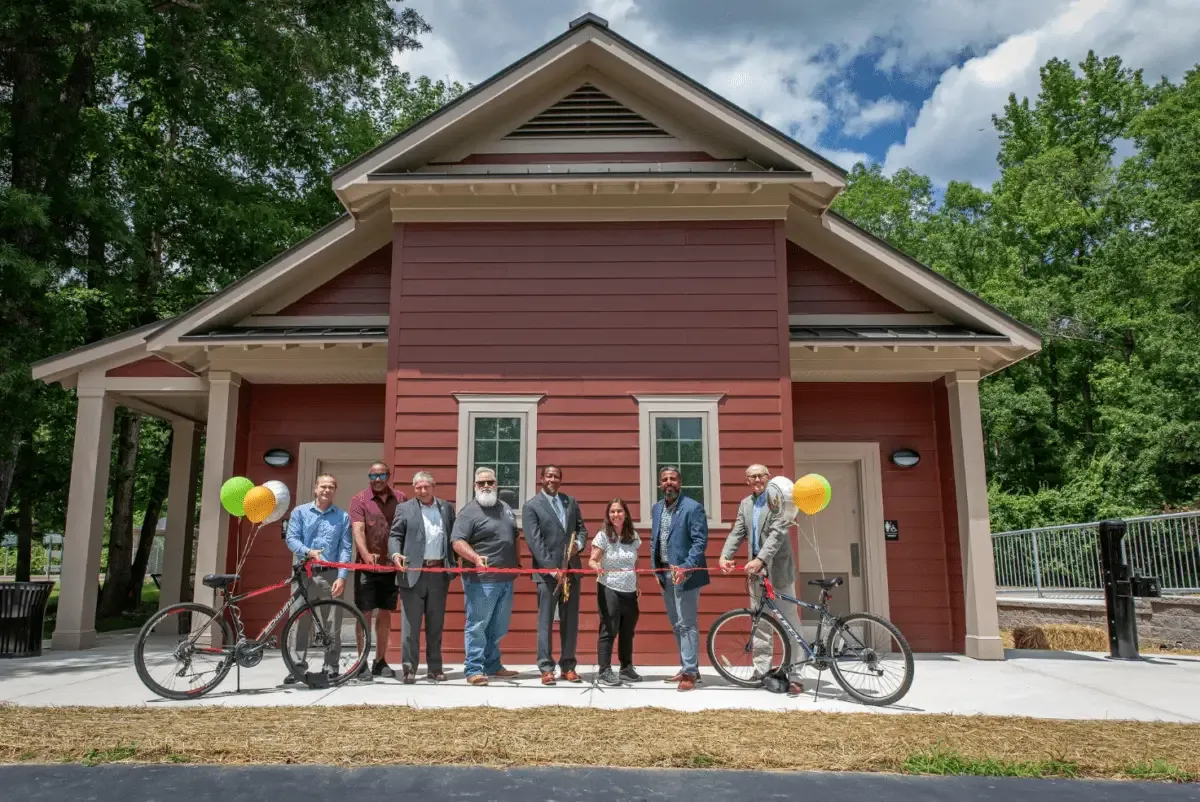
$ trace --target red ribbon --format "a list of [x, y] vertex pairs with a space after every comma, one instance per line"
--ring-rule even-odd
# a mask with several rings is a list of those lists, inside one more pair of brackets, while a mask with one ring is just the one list
[[[520, 575], [547, 574], [564, 574], [597, 575], [620, 573], [630, 573], [647, 574], [679, 572], [688, 573], [699, 570], [712, 570], [698, 567], [684, 568], [643, 568], [600, 570], [585, 568], [574, 569], [550, 568], [481, 568], [476, 566], [464, 567], [434, 567], [418, 566], [400, 569], [391, 563], [372, 563], [334, 562], [317, 559], [308, 561], [305, 568], [310, 577], [315, 567], [368, 571], [380, 573], [394, 573], [402, 570], [435, 573], [463, 574], [468, 573], [483, 573]], [[735, 570], [744, 570], [744, 566], [735, 566]]]

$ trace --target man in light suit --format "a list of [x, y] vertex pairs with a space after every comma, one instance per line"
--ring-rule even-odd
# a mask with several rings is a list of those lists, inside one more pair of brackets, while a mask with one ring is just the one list
[[[777, 591], [795, 597], [796, 568], [787, 520], [777, 510], [773, 511], [768, 504], [766, 489], [771, 473], [764, 465], [756, 464], [746, 468], [746, 480], [752, 491], [740, 504], [735, 523], [726, 540], [719, 560], [722, 571], [727, 574], [735, 568], [733, 559], [743, 540], [748, 541], [748, 561], [745, 567], [747, 576], [765, 571]], [[753, 658], [756, 674], [765, 675], [771, 668], [772, 630], [762, 627], [754, 636]], [[785, 602], [778, 605], [789, 624], [799, 632], [801, 625], [798, 606]], [[799, 669], [789, 668], [788, 695], [797, 695], [803, 692]], [[763, 584], [750, 579], [751, 606], [757, 605]], [[803, 654], [801, 647], [793, 638], [792, 656]]]
[[414, 497], [398, 506], [391, 527], [389, 541], [389, 556], [398, 569], [397, 581], [402, 601], [402, 682], [413, 685], [419, 661], [421, 624], [424, 617], [426, 645], [427, 679], [437, 682], [444, 681], [441, 647], [448, 591], [452, 574], [436, 572], [422, 572], [415, 569], [450, 567], [450, 535], [456, 518], [453, 505], [434, 496], [435, 481], [430, 473], [421, 470], [413, 478]]
[[701, 503], [681, 494], [680, 472], [673, 466], [662, 466], [659, 471], [659, 482], [664, 498], [652, 507], [651, 563], [663, 592], [667, 616], [674, 630], [681, 661], [681, 670], [668, 682], [678, 682], [678, 691], [692, 691], [699, 681], [699, 654], [698, 601], [701, 588], [710, 583], [705, 554], [708, 537], [707, 515]]
[[[543, 490], [524, 503], [522, 510], [524, 536], [529, 546], [534, 568], [551, 569], [550, 573], [534, 573], [538, 598], [538, 664], [544, 686], [556, 684], [554, 672], [556, 663], [552, 653], [551, 639], [556, 611], [559, 618], [560, 657], [557, 663], [560, 670], [559, 679], [575, 683], [582, 681], [576, 671], [576, 647], [579, 614], [580, 574], [561, 574], [557, 569], [581, 567], [580, 554], [587, 541], [588, 534], [576, 500], [559, 491], [562, 478], [562, 470], [555, 465], [545, 465], [540, 473]], [[565, 587], [569, 595], [565, 601], [561, 598]]]

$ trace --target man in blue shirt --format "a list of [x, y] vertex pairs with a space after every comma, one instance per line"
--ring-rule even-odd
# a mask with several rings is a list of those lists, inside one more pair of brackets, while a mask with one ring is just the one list
[[[286, 544], [297, 560], [316, 559], [345, 563], [350, 562], [352, 553], [351, 527], [348, 513], [332, 504], [338, 481], [331, 475], [325, 474], [317, 477], [313, 491], [314, 501], [296, 506], [291, 513], [287, 530]], [[347, 568], [314, 568], [312, 576], [304, 578], [306, 592], [311, 602], [323, 598], [340, 597], [344, 591]], [[297, 625], [297, 658], [305, 666], [312, 616], [304, 616]], [[324, 653], [324, 670], [332, 678], [339, 674], [340, 642], [339, 636]], [[340, 633], [341, 624], [340, 615], [336, 610], [321, 619], [325, 628]], [[300, 678], [290, 675], [283, 680], [286, 685], [297, 682]], [[304, 603], [297, 599], [293, 607], [298, 607]]]

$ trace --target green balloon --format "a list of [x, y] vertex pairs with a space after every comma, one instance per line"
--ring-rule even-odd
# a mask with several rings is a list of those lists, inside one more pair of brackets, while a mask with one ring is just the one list
[[248, 492], [255, 486], [251, 479], [244, 477], [236, 476], [227, 480], [222, 486], [220, 496], [222, 506], [232, 515], [239, 518], [244, 516], [243, 502]]

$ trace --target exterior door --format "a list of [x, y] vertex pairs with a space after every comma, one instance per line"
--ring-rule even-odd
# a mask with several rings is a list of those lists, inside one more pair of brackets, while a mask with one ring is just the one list
[[[331, 474], [337, 479], [338, 485], [334, 498], [334, 505], [349, 513], [351, 498], [369, 485], [367, 475], [373, 460], [319, 459], [317, 461], [317, 475], [326, 473]], [[353, 572], [348, 575], [343, 598], [351, 604], [355, 604], [354, 591]], [[352, 546], [351, 562], [360, 561], [356, 548]], [[337, 555], [325, 555], [335, 560]]]
[[[797, 478], [810, 473], [819, 473], [828, 480], [832, 489], [831, 501], [823, 511], [811, 516], [802, 512], [797, 516], [797, 595], [806, 602], [818, 603], [821, 589], [806, 584], [811, 579], [842, 577], [844, 584], [831, 590], [830, 611], [836, 614], [864, 610], [864, 573], [862, 569], [862, 509], [860, 490], [859, 464], [852, 460], [803, 460], [797, 448], [796, 463]], [[818, 616], [811, 611], [801, 610], [801, 617], [805, 638], [815, 637]]]

